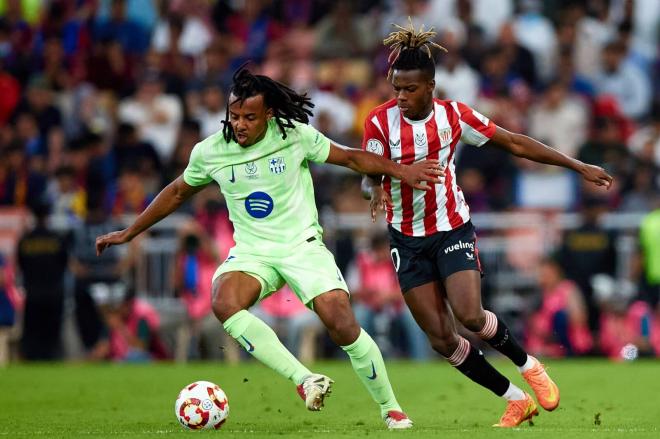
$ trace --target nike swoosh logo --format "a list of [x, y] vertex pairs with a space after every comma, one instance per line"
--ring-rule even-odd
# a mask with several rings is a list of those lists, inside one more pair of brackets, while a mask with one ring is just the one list
[[254, 345], [253, 345], [243, 336], [240, 337], [245, 341], [246, 345], [247, 343], [247, 348], [246, 348], [248, 352], [253, 352], [254, 350]]
[[372, 374], [371, 376], [367, 376], [367, 378], [371, 380], [375, 380], [377, 378], [377, 374], [375, 370], [375, 367], [373, 361], [371, 361], [372, 369]]
[[232, 184], [233, 183], [236, 181], [235, 178], [234, 169], [233, 164], [231, 168], [232, 172], [231, 177], [229, 180]]

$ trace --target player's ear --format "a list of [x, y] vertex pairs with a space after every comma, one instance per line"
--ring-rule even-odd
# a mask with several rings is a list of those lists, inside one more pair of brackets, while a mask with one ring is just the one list
[[432, 90], [432, 93], [435, 89], [435, 84], [436, 84], [434, 79], [430, 79], [428, 82], [428, 86], [431, 92]]
[[274, 112], [272, 108], [268, 108], [266, 111], [266, 119], [269, 120], [274, 116]]

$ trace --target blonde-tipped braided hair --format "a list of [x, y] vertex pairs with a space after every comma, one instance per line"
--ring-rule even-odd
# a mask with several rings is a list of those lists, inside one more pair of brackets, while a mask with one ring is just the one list
[[392, 24], [398, 29], [389, 34], [389, 36], [383, 40], [383, 44], [390, 48], [390, 53], [388, 59], [388, 63], [390, 67], [388, 74], [388, 79], [391, 79], [392, 72], [395, 64], [401, 55], [408, 50], [424, 52], [433, 64], [433, 57], [432, 50], [435, 48], [447, 52], [445, 48], [433, 41], [436, 34], [433, 27], [428, 30], [424, 30], [424, 25], [422, 24], [419, 30], [415, 30], [411, 17], [408, 17], [409, 21], [409, 27], [404, 27], [396, 24]]

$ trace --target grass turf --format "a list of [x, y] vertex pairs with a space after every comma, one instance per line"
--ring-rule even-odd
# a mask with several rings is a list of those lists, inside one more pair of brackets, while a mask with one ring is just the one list
[[[336, 382], [332, 396], [321, 413], [307, 412], [291, 384], [255, 362], [232, 366], [211, 363], [138, 365], [82, 365], [60, 364], [16, 365], [0, 371], [0, 437], [16, 438], [63, 437], [183, 437], [215, 435], [219, 437], [379, 437], [389, 436], [458, 438], [477, 437], [559, 438], [564, 439], [588, 437], [609, 438], [660, 438], [660, 362], [650, 361], [616, 364], [600, 360], [550, 362], [550, 372], [561, 388], [562, 403], [554, 413], [541, 412], [532, 426], [526, 424], [513, 431], [492, 428], [504, 409], [503, 401], [469, 381], [443, 362], [424, 363], [388, 362], [389, 374], [400, 402], [416, 424], [411, 431], [387, 432], [376, 407], [346, 361], [318, 363], [313, 369], [331, 376]], [[174, 400], [180, 389], [190, 382], [203, 379], [215, 382], [225, 390], [230, 400], [230, 418], [220, 431], [188, 432], [179, 426], [173, 413]], [[495, 361], [496, 366], [521, 386], [523, 381], [509, 362]]]

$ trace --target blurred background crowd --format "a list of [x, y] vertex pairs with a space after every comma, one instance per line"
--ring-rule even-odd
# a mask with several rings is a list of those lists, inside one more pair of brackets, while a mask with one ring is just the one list
[[[447, 53], [437, 53], [436, 96], [466, 102], [508, 130], [526, 133], [571, 156], [605, 167], [616, 179], [609, 192], [585, 186], [573, 173], [520, 160], [491, 148], [459, 147], [458, 178], [480, 233], [479, 245], [487, 273], [484, 283], [484, 304], [504, 315], [532, 353], [548, 356], [605, 355], [613, 359], [660, 355], [660, 199], [658, 195], [660, 156], [659, 1], [651, 0], [0, 0], [0, 364], [13, 360], [75, 359], [129, 361], [211, 358], [240, 361], [245, 357], [223, 332], [210, 310], [210, 277], [233, 243], [231, 225], [217, 187], [208, 187], [177, 213], [125, 248], [112, 248], [97, 259], [94, 248], [95, 236], [123, 227], [152, 200], [164, 185], [184, 170], [193, 144], [220, 129], [225, 116], [227, 91], [234, 69], [249, 59], [254, 69], [310, 94], [316, 106], [312, 124], [338, 143], [359, 147], [366, 113], [391, 97], [386, 51], [381, 42], [395, 23], [433, 26]], [[387, 357], [431, 358], [429, 347], [403, 304], [390, 259], [383, 219], [372, 225], [359, 189], [359, 176], [328, 166], [313, 167], [318, 206], [327, 241], [352, 288], [352, 299], [361, 324], [372, 333]], [[315, 317], [285, 288], [255, 310], [303, 360], [338, 356]]]

